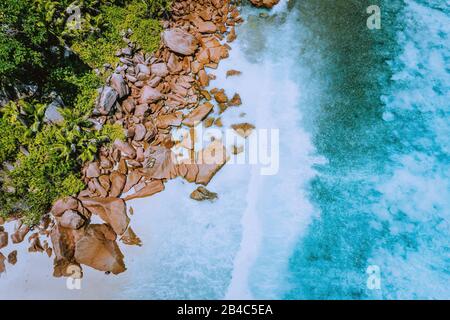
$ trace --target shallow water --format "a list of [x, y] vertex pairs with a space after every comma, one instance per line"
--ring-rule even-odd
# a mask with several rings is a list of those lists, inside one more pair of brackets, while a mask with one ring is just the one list
[[[210, 70], [218, 77], [210, 86], [224, 88], [229, 96], [238, 91], [243, 101], [243, 106], [230, 108], [223, 115], [224, 127], [245, 120], [260, 129], [278, 129], [280, 139], [279, 170], [277, 175], [260, 175], [261, 166], [226, 164], [207, 188], [220, 194], [215, 203], [197, 203], [188, 198], [195, 187], [178, 179], [167, 183], [165, 192], [150, 198], [133, 201], [132, 227], [143, 241], [143, 247], [123, 247], [128, 271], [117, 277], [107, 276], [86, 268], [81, 290], [67, 290], [64, 280], [51, 278], [51, 260], [41, 255], [27, 255], [25, 245], [20, 249], [18, 265], [0, 278], [0, 299], [17, 297], [90, 298], [210, 299], [257, 298], [295, 299], [450, 298], [450, 260], [449, 220], [450, 210], [450, 143], [449, 8], [445, 1], [378, 1], [383, 11], [381, 30], [367, 30], [365, 8], [373, 1], [282, 0], [271, 12], [245, 6], [241, 9], [246, 22], [238, 28], [238, 40], [233, 43], [229, 59], [222, 61], [218, 70]], [[373, 290], [367, 287], [368, 266], [378, 266], [382, 288]], [[236, 69], [244, 72], [240, 77], [225, 78], [228, 69]]]

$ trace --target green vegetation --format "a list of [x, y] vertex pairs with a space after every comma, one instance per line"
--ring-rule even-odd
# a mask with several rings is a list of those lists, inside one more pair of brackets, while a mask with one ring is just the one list
[[[22, 135], [5, 141], [12, 152], [15, 156], [14, 167], [3, 182], [4, 192], [11, 189], [9, 203], [2, 203], [1, 210], [3, 216], [18, 208], [22, 210], [30, 223], [36, 222], [42, 214], [57, 197], [78, 193], [85, 187], [78, 173], [82, 164], [86, 161], [93, 161], [99, 146], [118, 138], [123, 138], [123, 129], [115, 125], [108, 124], [98, 131], [92, 128], [92, 123], [87, 120], [87, 116], [79, 117], [67, 110], [63, 110], [65, 121], [60, 125], [44, 125], [39, 128], [39, 108], [35, 109], [35, 114], [28, 114], [24, 117], [20, 114], [24, 106], [30, 107], [30, 105], [11, 103], [5, 108], [7, 112], [3, 114], [2, 121], [6, 121], [8, 126], [19, 129]], [[26, 152], [17, 152], [19, 143]], [[3, 151], [3, 139], [0, 146]], [[21, 206], [16, 206], [19, 201]]]
[[[83, 163], [94, 159], [100, 146], [125, 137], [121, 126], [106, 123], [101, 130], [95, 130], [89, 118], [94, 106], [98, 88], [107, 74], [100, 76], [93, 69], [101, 69], [104, 63], [116, 64], [117, 60], [115, 53], [127, 44], [123, 40], [124, 33], [131, 29], [130, 39], [148, 53], [158, 48], [161, 27], [157, 19], [168, 12], [170, 0], [80, 0], [76, 2], [80, 8], [69, 7], [73, 0], [1, 0], [0, 8], [0, 98], [11, 101], [0, 107], [0, 215], [5, 216], [14, 214], [23, 216], [29, 224], [36, 223], [42, 215], [47, 212], [54, 200], [62, 196], [75, 194], [86, 188], [79, 173]], [[59, 95], [65, 106], [59, 110], [64, 119], [63, 123], [50, 125], [44, 122], [45, 109]], [[18, 97], [16, 93], [25, 85], [32, 85], [37, 89], [32, 96]]]
[[[115, 52], [124, 45], [122, 38], [123, 32], [129, 29], [133, 31], [131, 39], [148, 52], [153, 51], [158, 45], [161, 28], [156, 18], [167, 13], [170, 5], [170, 0], [77, 0], [78, 10], [71, 6], [72, 0], [1, 0], [0, 5], [0, 88], [10, 90], [12, 86], [23, 83], [36, 83], [43, 92], [57, 82], [53, 75], [62, 72], [70, 72], [77, 76], [89, 70], [88, 65], [92, 68], [99, 68], [105, 63], [116, 63]], [[76, 55], [67, 56], [71, 49]]]
[[[115, 64], [118, 60], [115, 54], [118, 49], [124, 46], [123, 37], [123, 31], [132, 30], [131, 40], [139, 45], [144, 51], [149, 52], [156, 50], [159, 44], [159, 37], [161, 30], [161, 26], [157, 20], [147, 18], [147, 5], [142, 1], [134, 1], [125, 7], [111, 6], [105, 6], [102, 10], [102, 20], [101, 24], [103, 37], [97, 37], [96, 33], [91, 33], [73, 44], [72, 48], [89, 66], [94, 67], [100, 66], [106, 63]], [[159, 1], [151, 1], [151, 3], [156, 3]]]

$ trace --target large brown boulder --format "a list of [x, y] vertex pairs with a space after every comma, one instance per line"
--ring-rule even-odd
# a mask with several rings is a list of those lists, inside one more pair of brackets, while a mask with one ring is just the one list
[[167, 62], [167, 66], [170, 73], [175, 74], [182, 72], [183, 66], [180, 61], [176, 54], [172, 53], [171, 53]]
[[8, 255], [8, 263], [12, 265], [15, 265], [17, 262], [17, 250], [15, 250], [11, 252]]
[[88, 186], [91, 191], [96, 193], [97, 194], [102, 197], [107, 197], [108, 193], [107, 191], [101, 184], [97, 178], [96, 178], [89, 180]]
[[144, 187], [134, 194], [126, 197], [125, 200], [126, 201], [139, 198], [145, 198], [151, 196], [164, 190], [164, 185], [162, 181], [160, 180], [155, 180], [146, 184]]
[[109, 272], [116, 274], [123, 273], [126, 269], [123, 259], [124, 257], [116, 242], [116, 235], [112, 229], [106, 224], [98, 225], [92, 224], [87, 227], [84, 235], [76, 242], [75, 251], [75, 259], [78, 263], [86, 265], [100, 271]]
[[123, 189], [123, 192], [126, 193], [139, 182], [142, 177], [142, 172], [141, 174], [138, 170], [134, 170], [130, 172], [129, 172], [127, 176], [126, 183]]
[[242, 74], [242, 72], [237, 70], [231, 69], [232, 70], [228, 70], [226, 74], [226, 76], [227, 78], [233, 76], [238, 76]]
[[218, 197], [217, 193], [211, 192], [204, 187], [200, 186], [190, 194], [190, 198], [197, 201], [212, 200], [214, 200], [218, 198]]
[[242, 103], [242, 101], [240, 96], [237, 92], [228, 103], [228, 106], [240, 106]]
[[0, 230], [0, 249], [1, 249], [7, 246], [8, 244], [8, 233]]
[[198, 165], [199, 171], [196, 177], [195, 182], [206, 186], [211, 180], [216, 173], [223, 167], [228, 159], [226, 152], [226, 148], [220, 140], [216, 140], [211, 143], [203, 150], [199, 151], [198, 156]]
[[67, 260], [56, 260], [55, 258], [54, 263], [54, 267], [53, 276], [56, 277], [72, 277], [77, 279], [79, 278], [81, 279], [83, 275], [82, 272], [81, 266], [73, 262], [71, 262]]
[[200, 33], [214, 33], [217, 31], [217, 27], [213, 22], [209, 21], [204, 21], [201, 19], [196, 19], [194, 22], [194, 24], [197, 28]]
[[125, 100], [124, 100], [122, 104], [122, 108], [125, 112], [129, 114], [133, 113], [134, 110], [136, 106], [134, 99], [131, 97], [130, 97]]
[[210, 80], [205, 70], [203, 69], [201, 69], [198, 73], [198, 79], [201, 86], [204, 87], [208, 86]]
[[145, 126], [142, 124], [136, 124], [134, 130], [135, 128], [135, 134], [133, 138], [134, 141], [142, 141], [145, 137], [147, 132]]
[[98, 179], [99, 182], [103, 189], [107, 192], [111, 191], [110, 190], [111, 184], [110, 178], [109, 176], [105, 174], [106, 175], [101, 175]]
[[142, 246], [142, 242], [141, 240], [135, 233], [131, 227], [129, 227], [122, 237], [120, 239], [124, 244], [129, 245], [133, 245]]
[[228, 97], [226, 95], [224, 90], [222, 89], [215, 93], [214, 96], [215, 100], [219, 103], [227, 103], [228, 101]]
[[163, 96], [160, 91], [151, 87], [152, 86], [146, 86], [142, 88], [141, 95], [139, 103], [142, 104], [146, 104], [155, 102], [161, 99]]
[[198, 41], [194, 36], [187, 32], [177, 28], [175, 29], [171, 29], [163, 31], [162, 37], [164, 44], [172, 51], [179, 54], [184, 55], [191, 55], [195, 52], [198, 47]]
[[131, 158], [132, 159], [136, 157], [136, 150], [129, 144], [128, 143], [118, 139], [114, 141], [114, 147], [118, 149], [123, 157]]
[[59, 218], [58, 219], [59, 224], [63, 227], [71, 229], [76, 230], [80, 229], [85, 223], [85, 219], [76, 211], [72, 210], [68, 210]]
[[249, 123], [239, 123], [231, 126], [236, 133], [241, 136], [241, 137], [246, 138], [251, 135], [251, 134], [255, 128], [255, 126]]
[[125, 232], [127, 227], [129, 223], [129, 218], [127, 215], [125, 202], [119, 198], [110, 197], [108, 198], [80, 198], [81, 201], [84, 207], [92, 213], [96, 214], [104, 221], [109, 224], [112, 228], [117, 234], [121, 235]]
[[166, 63], [162, 62], [163, 63], [156, 63], [151, 66], [151, 73], [156, 76], [161, 77], [163, 77], [167, 76], [169, 72], [167, 67]]
[[53, 247], [53, 251], [55, 255], [55, 260], [71, 260], [73, 256], [74, 252], [74, 246], [75, 244], [74, 235], [71, 230], [58, 225], [54, 225], [56, 226], [51, 230], [50, 236], [52, 243]]
[[114, 88], [117, 93], [119, 98], [122, 98], [128, 95], [129, 94], [129, 90], [128, 86], [125, 81], [121, 74], [115, 73], [111, 76], [111, 87]]
[[34, 235], [29, 238], [30, 246], [28, 249], [28, 252], [44, 252], [45, 249], [43, 247], [40, 241], [39, 235], [36, 232]]
[[26, 225], [22, 225], [11, 235], [11, 239], [14, 244], [21, 243], [30, 230], [30, 228]]
[[100, 169], [99, 164], [96, 162], [92, 162], [88, 164], [86, 168], [86, 173], [85, 173], [87, 178], [95, 178], [99, 177], [101, 172]]
[[53, 275], [56, 277], [66, 276], [70, 276], [70, 273], [68, 269], [69, 266], [74, 263], [75, 244], [78, 239], [84, 234], [83, 229], [79, 230], [73, 230], [66, 228], [62, 227], [57, 224], [52, 229], [50, 235], [51, 240], [53, 247], [53, 251], [55, 255], [54, 262], [54, 270]]
[[109, 115], [113, 108], [117, 100], [118, 96], [118, 94], [116, 90], [111, 87], [107, 86], [105, 86], [99, 89], [98, 90], [99, 94], [97, 98], [96, 105], [93, 112], [94, 115], [105, 115], [103, 116]]
[[201, 121], [213, 110], [213, 106], [211, 103], [207, 102], [199, 106], [189, 113], [183, 121], [184, 125], [192, 127], [196, 125]]
[[223, 50], [221, 47], [212, 47], [214, 48], [209, 48], [209, 57], [211, 61], [211, 62], [215, 63], [219, 63], [221, 58], [222, 58]]
[[233, 27], [227, 36], [227, 42], [231, 43], [232, 42], [237, 38], [236, 32], [234, 27]]
[[262, 7], [269, 8], [269, 9], [273, 7], [280, 2], [278, 1], [280, 0], [250, 0], [251, 3], [257, 7]]
[[224, 4], [224, 0], [212, 0], [211, 2], [213, 6], [217, 9], [218, 9], [222, 8]]
[[150, 109], [148, 105], [149, 104], [143, 103], [145, 104], [141, 104], [137, 105], [135, 109], [134, 114], [137, 117], [144, 117], [149, 110]]
[[77, 210], [79, 203], [77, 199], [72, 197], [67, 197], [59, 199], [55, 202], [51, 210], [51, 213], [56, 217], [61, 216], [65, 211], [70, 210]]
[[172, 113], [161, 115], [159, 115], [156, 120], [156, 125], [158, 128], [162, 128], [164, 129], [169, 127], [170, 126], [180, 126], [182, 122], [182, 113], [180, 112]]
[[125, 185], [127, 179], [125, 175], [116, 171], [114, 171], [111, 175], [110, 177], [111, 185], [110, 197], [119, 197]]
[[190, 159], [186, 161], [188, 163], [181, 163], [177, 165], [177, 169], [178, 175], [185, 178], [188, 182], [192, 183], [196, 181], [197, 176], [199, 172], [199, 168], [197, 164], [189, 162], [191, 161]]
[[174, 154], [171, 150], [161, 146], [153, 146], [146, 149], [145, 155], [144, 168], [140, 171], [146, 178], [151, 179], [159, 180], [164, 179], [169, 179], [174, 176], [174, 172], [176, 172], [176, 159]]
[[6, 269], [5, 262], [6, 258], [0, 251], [0, 274], [6, 271]]

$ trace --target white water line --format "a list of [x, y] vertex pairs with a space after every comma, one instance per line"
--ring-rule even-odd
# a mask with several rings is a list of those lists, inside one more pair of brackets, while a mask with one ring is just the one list
[[245, 211], [243, 214], [241, 222], [243, 228], [242, 235], [241, 247], [236, 257], [235, 256], [232, 278], [225, 299], [253, 299], [253, 297], [249, 287], [249, 279], [251, 267], [256, 259], [260, 250], [262, 235], [261, 224], [258, 215], [256, 205], [257, 205], [261, 175], [257, 166], [253, 166], [251, 172], [251, 176], [249, 184], [249, 188], [246, 196], [247, 202], [247, 206]]
[[[242, 233], [242, 237], [239, 250], [236, 255], [234, 261], [232, 276], [225, 298], [228, 300], [232, 299], [247, 300], [254, 298], [251, 292], [249, 285], [251, 275], [250, 273], [254, 264], [260, 253], [262, 244], [263, 234], [262, 222], [257, 207], [259, 201], [260, 189], [264, 182], [264, 178], [261, 174], [260, 165], [251, 165], [250, 176], [246, 198], [246, 206], [241, 219]], [[242, 87], [247, 89], [247, 93], [242, 93], [244, 97], [252, 96], [251, 101], [253, 101], [253, 107], [258, 107], [258, 111], [253, 113], [249, 120], [255, 124], [257, 128], [262, 123], [264, 123], [265, 118], [270, 117], [270, 111], [264, 107], [267, 103], [267, 93], [270, 92], [272, 70], [270, 65], [264, 64], [257, 66], [251, 65], [244, 67], [244, 73], [243, 77], [248, 77], [248, 82], [252, 83], [255, 79], [259, 79], [258, 86], [250, 85]]]
[[[240, 247], [235, 257], [233, 266], [232, 277], [224, 299], [229, 300], [233, 299], [244, 300], [254, 299], [250, 286], [251, 276], [251, 272], [255, 263], [261, 252], [263, 239], [262, 213], [258, 211], [259, 198], [261, 194], [260, 190], [266, 179], [261, 175], [260, 166], [252, 164], [246, 197], [247, 206], [244, 211], [241, 219], [242, 235]], [[251, 102], [253, 107], [259, 109], [255, 112], [251, 112], [252, 116], [249, 120], [255, 124], [257, 128], [261, 125], [265, 128], [270, 128], [271, 119], [271, 110], [267, 103], [272, 99], [271, 95], [274, 85], [272, 78], [274, 71], [273, 65], [264, 61], [257, 66], [247, 62], [241, 61], [244, 72], [243, 77], [247, 79], [248, 84], [241, 87], [248, 91], [240, 93]], [[283, 11], [286, 7], [289, 0], [281, 0], [271, 11], [272, 13]], [[234, 43], [233, 50], [239, 50]], [[237, 55], [243, 58], [245, 55]]]
[[[235, 257], [233, 268], [232, 277], [227, 291], [225, 297], [228, 300], [232, 299], [247, 300], [254, 298], [249, 285], [252, 268], [261, 251], [263, 236], [262, 222], [257, 207], [259, 200], [261, 186], [264, 184], [264, 178], [261, 174], [261, 169], [259, 165], [251, 165], [250, 176], [246, 198], [247, 205], [243, 213], [241, 221], [242, 231], [242, 237], [239, 250]], [[272, 87], [271, 76], [273, 71], [271, 65], [263, 64], [256, 66], [250, 64], [244, 67], [244, 77], [249, 77], [247, 81], [251, 84], [255, 79], [259, 80], [258, 86], [250, 85], [242, 87], [248, 89], [247, 94], [243, 92], [243, 96], [252, 96], [253, 106], [258, 107], [258, 111], [253, 113], [250, 121], [254, 122], [257, 128], [270, 117], [270, 110], [266, 106], [268, 99], [267, 93], [271, 92], [270, 88]]]
[[271, 9], [271, 13], [274, 14], [274, 13], [278, 13], [282, 12], [286, 10], [290, 0], [281, 0], [278, 4]]

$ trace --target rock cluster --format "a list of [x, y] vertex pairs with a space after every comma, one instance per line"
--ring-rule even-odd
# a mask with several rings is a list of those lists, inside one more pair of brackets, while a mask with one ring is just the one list
[[[190, 128], [204, 120], [214, 109], [204, 96], [212, 96], [204, 89], [214, 77], [207, 72], [207, 68], [216, 68], [221, 59], [228, 57], [229, 45], [224, 41], [233, 41], [236, 37], [234, 26], [242, 20], [236, 7], [227, 0], [186, 0], [173, 3], [171, 20], [164, 22], [160, 48], [153, 55], [143, 54], [130, 40], [127, 47], [117, 52], [120, 62], [112, 72], [105, 85], [98, 90], [98, 96], [91, 120], [99, 128], [108, 123], [117, 124], [124, 128], [125, 140], [117, 140], [109, 147], [102, 147], [96, 160], [85, 164], [82, 173], [87, 189], [72, 197], [66, 197], [55, 202], [45, 224], [38, 227], [29, 238], [31, 252], [45, 252], [50, 255], [54, 254], [54, 276], [70, 276], [73, 270], [80, 270], [83, 264], [101, 271], [117, 274], [126, 270], [122, 254], [117, 243], [118, 237], [125, 244], [140, 246], [141, 242], [129, 225], [126, 202], [136, 198], [148, 197], [164, 190], [164, 182], [175, 177], [182, 177], [188, 181], [206, 185], [227, 160], [225, 146], [219, 141], [214, 141], [203, 150], [198, 151], [190, 162], [177, 162], [171, 149], [176, 143], [172, 141], [171, 128], [183, 126]], [[22, 242], [30, 230], [26, 225], [19, 225], [11, 238], [13, 243]], [[8, 234], [1, 229], [0, 234], [0, 249], [8, 244]], [[45, 242], [41, 243], [40, 236], [50, 236], [53, 249]], [[92, 215], [98, 216], [104, 224], [91, 224]], [[0, 273], [4, 268], [5, 256], [0, 255]], [[13, 252], [9, 258], [11, 263], [18, 260]], [[214, 194], [202, 193], [202, 197], [214, 198]], [[216, 96], [216, 100], [225, 95], [221, 90]], [[210, 159], [212, 154], [217, 154], [214, 159]]]
[[[70, 276], [74, 270], [81, 270], [83, 264], [101, 271], [117, 274], [126, 270], [123, 255], [117, 243], [118, 239], [128, 245], [141, 245], [141, 241], [129, 226], [130, 220], [127, 214], [127, 202], [133, 199], [151, 196], [164, 190], [166, 180], [181, 177], [187, 181], [206, 186], [227, 161], [226, 148], [220, 140], [214, 140], [205, 149], [196, 152], [192, 149], [190, 161], [178, 161], [171, 149], [177, 142], [172, 140], [171, 129], [183, 126], [190, 129], [205, 120], [205, 126], [222, 126], [221, 119], [212, 117], [214, 106], [210, 101], [215, 99], [221, 114], [229, 107], [241, 105], [241, 97], [236, 93], [230, 100], [223, 89], [204, 90], [215, 76], [206, 70], [216, 68], [221, 59], [227, 58], [231, 48], [228, 44], [236, 39], [235, 25], [243, 21], [236, 6], [228, 0], [181, 0], [173, 3], [171, 20], [164, 22], [160, 48], [152, 55], [143, 53], [127, 38], [128, 46], [116, 53], [120, 61], [103, 87], [99, 88], [95, 107], [91, 121], [99, 128], [108, 123], [117, 124], [124, 128], [125, 140], [117, 140], [109, 146], [100, 148], [97, 159], [84, 165], [82, 173], [87, 189], [72, 197], [66, 197], [55, 202], [49, 215], [44, 217], [40, 226], [35, 227], [29, 239], [31, 252], [45, 252], [50, 256], [54, 254], [54, 276]], [[191, 194], [191, 198], [197, 200], [215, 200], [217, 195], [200, 186]], [[13, 243], [22, 242], [31, 229], [19, 224], [11, 238]], [[234, 129], [245, 135], [255, 127], [248, 124], [242, 124]], [[8, 234], [0, 228], [0, 249], [8, 244]], [[104, 224], [91, 224], [92, 215], [99, 217]], [[50, 237], [53, 248], [45, 241], [41, 243], [40, 236]], [[226, 76], [238, 76], [241, 72], [231, 69]], [[6, 258], [0, 252], [0, 273]], [[7, 259], [12, 263], [17, 260], [15, 252]]]
[[269, 9], [273, 7], [280, 2], [278, 1], [280, 0], [250, 0], [250, 2], [254, 5], [258, 7], [262, 7], [269, 8]]

